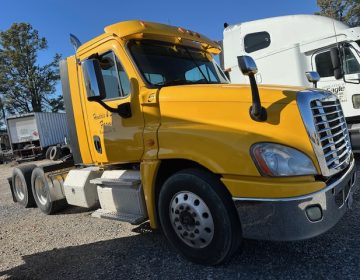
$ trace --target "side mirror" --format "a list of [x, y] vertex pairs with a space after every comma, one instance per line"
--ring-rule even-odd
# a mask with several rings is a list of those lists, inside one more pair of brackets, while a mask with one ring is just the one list
[[339, 49], [336, 47], [331, 49], [330, 48], [330, 53], [332, 65], [333, 67], [334, 75], [336, 79], [340, 79], [343, 78], [343, 74], [341, 64], [341, 58]]
[[106, 96], [105, 87], [104, 81], [101, 73], [101, 69], [99, 61], [96, 59], [88, 59], [82, 62], [82, 67], [87, 95], [87, 99], [90, 101], [99, 101], [105, 99]]
[[241, 71], [245, 76], [255, 75], [258, 71], [256, 64], [252, 57], [248, 56], [238, 56], [238, 64]]
[[249, 56], [239, 56], [237, 57], [238, 61], [238, 65], [241, 71], [244, 75], [249, 76], [250, 83], [251, 87], [252, 97], [252, 105], [250, 108], [250, 116], [253, 120], [257, 121], [262, 122], [267, 120], [267, 113], [265, 108], [261, 106], [261, 103], [258, 88], [256, 81], [255, 76], [258, 70], [255, 61]]
[[318, 72], [314, 71], [309, 71], [305, 73], [306, 76], [308, 81], [311, 83], [313, 83], [315, 89], [316, 87], [317, 89], [317, 83], [320, 79], [320, 76]]
[[121, 104], [116, 108], [110, 107], [105, 102], [101, 101], [106, 98], [106, 94], [105, 85], [101, 71], [100, 61], [96, 59], [88, 59], [82, 62], [82, 67], [88, 101], [93, 102], [97, 102], [107, 110], [113, 113], [118, 113], [121, 117], [126, 118], [130, 118], [132, 115], [130, 103], [126, 102]]

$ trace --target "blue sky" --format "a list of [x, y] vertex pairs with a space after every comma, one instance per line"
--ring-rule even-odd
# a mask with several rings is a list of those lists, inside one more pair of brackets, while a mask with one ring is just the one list
[[8, 29], [13, 22], [29, 22], [43, 36], [47, 38], [49, 47], [40, 57], [40, 64], [47, 63], [56, 51], [65, 57], [73, 54], [73, 49], [69, 42], [69, 33], [74, 33], [82, 43], [102, 33], [105, 26], [119, 21], [134, 19], [139, 19], [165, 23], [191, 29], [201, 33], [215, 40], [222, 39], [223, 22], [227, 22], [231, 24], [268, 17], [293, 14], [309, 14], [319, 10], [315, 0], [255, 0], [251, 1], [241, 0], [213, 1], [191, 0], [174, 1], [156, 0], [140, 1], [108, 0], [104, 1], [94, 0], [79, 1], [75, 0], [1, 0], [0, 9], [0, 31]]

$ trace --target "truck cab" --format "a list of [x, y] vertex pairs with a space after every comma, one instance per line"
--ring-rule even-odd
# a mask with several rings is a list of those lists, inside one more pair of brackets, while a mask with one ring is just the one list
[[[261, 84], [270, 84], [302, 86], [308, 87], [312, 86], [305, 77], [305, 72], [312, 71], [317, 71], [321, 78], [317, 87], [333, 92], [340, 100], [349, 127], [354, 153], [360, 150], [360, 135], [359, 131], [360, 125], [360, 94], [360, 50], [359, 46], [360, 38], [360, 27], [351, 28], [342, 22], [326, 17], [314, 15], [292, 15], [263, 19], [231, 25], [224, 29], [224, 37], [223, 41], [224, 51], [223, 56], [225, 69], [231, 70], [229, 73], [232, 83], [242, 83], [247, 82], [236, 66], [236, 57], [240, 55], [250, 55], [256, 60], [259, 70], [256, 80]], [[336, 48], [339, 61], [338, 69], [339, 73], [335, 75], [331, 52]]]
[[[171, 244], [188, 259], [197, 263], [214, 265], [228, 261], [239, 247], [243, 238], [274, 240], [296, 240], [309, 238], [325, 232], [338, 222], [351, 204], [355, 183], [355, 166], [347, 128], [338, 98], [328, 91], [282, 86], [258, 86], [255, 79], [257, 69], [253, 59], [244, 56], [238, 58], [238, 67], [249, 78], [251, 85], [231, 84], [212, 57], [222, 51], [217, 43], [198, 33], [184, 28], [143, 21], [127, 21], [108, 26], [103, 34], [84, 44], [76, 43], [76, 54], [60, 62], [61, 77], [69, 130], [69, 137], [74, 159], [74, 166], [65, 168], [38, 168], [15, 169], [12, 182], [14, 190], [23, 190], [23, 196], [30, 199], [15, 198], [27, 207], [31, 201], [31, 195], [42, 212], [51, 214], [59, 210], [60, 202], [97, 209], [92, 216], [125, 221], [136, 224], [149, 220], [151, 228], [161, 228]], [[25, 183], [27, 177], [31, 185]]]

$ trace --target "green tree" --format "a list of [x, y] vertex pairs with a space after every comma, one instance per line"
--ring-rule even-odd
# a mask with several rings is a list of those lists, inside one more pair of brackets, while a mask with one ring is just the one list
[[45, 65], [40, 65], [37, 63], [38, 53], [43, 50], [47, 49], [47, 41], [44, 37], [40, 37], [38, 32], [29, 23], [14, 23], [9, 29], [0, 33], [0, 91], [2, 103], [6, 110], [9, 114], [20, 113], [54, 111], [63, 110], [63, 105], [62, 96], [55, 95], [57, 82], [59, 79], [59, 73], [58, 64], [60, 59], [60, 55], [56, 54], [53, 60], [49, 63]]
[[317, 3], [320, 8], [320, 12], [318, 14], [330, 17], [336, 19], [345, 23], [351, 26], [360, 26], [360, 0], [317, 0]]

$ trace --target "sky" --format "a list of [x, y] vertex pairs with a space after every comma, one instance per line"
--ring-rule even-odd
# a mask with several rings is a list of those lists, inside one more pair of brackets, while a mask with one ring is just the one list
[[176, 1], [154, 0], [143, 1], [89, 0], [78, 1], [74, 0], [1, 0], [0, 7], [0, 31], [6, 30], [15, 22], [28, 22], [44, 37], [48, 40], [48, 50], [39, 55], [39, 64], [49, 63], [55, 53], [59, 53], [64, 57], [74, 54], [74, 50], [69, 41], [69, 33], [75, 34], [81, 42], [85, 42], [102, 33], [105, 26], [121, 21], [136, 19], [158, 22], [183, 27], [203, 34], [215, 40], [221, 40], [224, 22], [232, 24], [269, 17], [294, 14], [311, 14], [319, 10], [315, 0], [235, 0], [217, 1], [189, 0]]

